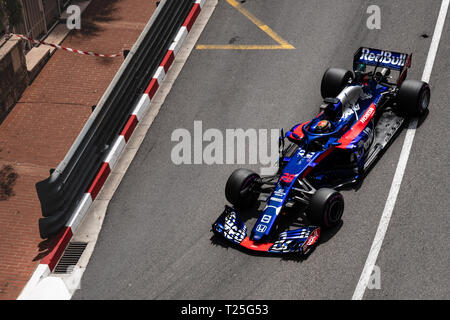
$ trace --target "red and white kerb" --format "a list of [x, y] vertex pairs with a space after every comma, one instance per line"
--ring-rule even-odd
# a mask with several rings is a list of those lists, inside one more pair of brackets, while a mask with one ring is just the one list
[[129, 118], [121, 132], [114, 141], [97, 174], [86, 192], [83, 196], [79, 204], [64, 228], [60, 232], [57, 236], [54, 244], [50, 253], [42, 259], [41, 264], [48, 265], [50, 272], [53, 270], [75, 231], [80, 224], [87, 211], [97, 196], [110, 173], [116, 164], [121, 153], [125, 147], [138, 123], [142, 120], [148, 109], [151, 101], [178, 53], [184, 40], [191, 29], [203, 6], [206, 0], [196, 0], [191, 10], [158, 68], [152, 78], [148, 86], [133, 110]]

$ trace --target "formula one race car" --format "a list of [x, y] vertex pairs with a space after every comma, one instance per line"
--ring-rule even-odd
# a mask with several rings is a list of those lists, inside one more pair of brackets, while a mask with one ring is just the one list
[[[211, 227], [214, 234], [250, 250], [275, 253], [289, 253], [294, 252], [305, 254], [317, 243], [321, 229], [335, 227], [340, 221], [344, 211], [344, 199], [338, 189], [360, 182], [371, 166], [403, 128], [406, 119], [410, 117], [420, 117], [426, 112], [430, 101], [430, 89], [427, 83], [414, 80], [406, 80], [407, 71], [411, 64], [412, 55], [369, 48], [360, 48], [355, 54], [353, 62], [353, 71], [335, 68], [328, 69], [322, 77], [321, 92], [324, 102], [320, 108], [320, 112], [313, 120], [296, 125], [285, 134], [281, 129], [279, 168], [275, 176], [261, 177], [256, 173], [246, 169], [238, 169], [232, 173], [226, 184], [225, 191], [226, 198], [234, 207], [226, 206], [224, 211]], [[259, 201], [265, 205], [249, 235], [241, 215], [242, 211]], [[288, 212], [301, 213], [304, 207], [306, 223], [302, 223], [301, 228], [293, 230], [280, 229], [282, 217], [288, 216]], [[392, 83], [392, 73], [397, 72], [397, 81]], [[284, 145], [286, 138], [290, 142], [288, 146]]]

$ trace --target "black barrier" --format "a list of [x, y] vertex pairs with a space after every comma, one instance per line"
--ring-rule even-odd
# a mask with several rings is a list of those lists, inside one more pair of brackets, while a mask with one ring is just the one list
[[36, 184], [36, 188], [41, 205], [43, 218], [39, 219], [40, 236], [44, 239], [57, 232], [65, 225], [100, 168], [103, 160], [112, 143], [124, 126], [137, 101], [144, 91], [193, 5], [194, 0], [162, 0], [146, 27], [128, 55], [121, 67], [65, 158], [48, 178]]

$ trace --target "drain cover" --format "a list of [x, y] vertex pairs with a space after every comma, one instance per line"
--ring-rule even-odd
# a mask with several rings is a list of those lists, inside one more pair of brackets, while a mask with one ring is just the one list
[[82, 242], [71, 242], [66, 249], [54, 270], [53, 273], [58, 274], [64, 274], [71, 273], [74, 267], [78, 262], [88, 243]]

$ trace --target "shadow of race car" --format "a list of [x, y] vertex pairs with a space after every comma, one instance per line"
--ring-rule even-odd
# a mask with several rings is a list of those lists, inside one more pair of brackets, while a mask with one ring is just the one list
[[[412, 54], [407, 54], [370, 48], [360, 48], [353, 58], [353, 71], [337, 68], [330, 68], [324, 73], [321, 84], [321, 94], [324, 99], [317, 116], [310, 121], [298, 124], [285, 133], [281, 130], [279, 145], [280, 149], [279, 168], [275, 175], [263, 177], [248, 169], [238, 169], [233, 172], [226, 183], [225, 191], [226, 199], [231, 203], [211, 226], [214, 234], [240, 246], [255, 251], [274, 253], [295, 253], [306, 254], [316, 245], [322, 228], [332, 228], [340, 223], [344, 210], [344, 198], [338, 190], [360, 183], [371, 167], [401, 130], [409, 117], [421, 117], [426, 113], [430, 100], [430, 88], [427, 83], [415, 80], [406, 80], [408, 69], [411, 65]], [[292, 213], [305, 212], [304, 223], [297, 229], [280, 229], [280, 218]], [[241, 213], [256, 203], [263, 204], [254, 226], [249, 233]]]

